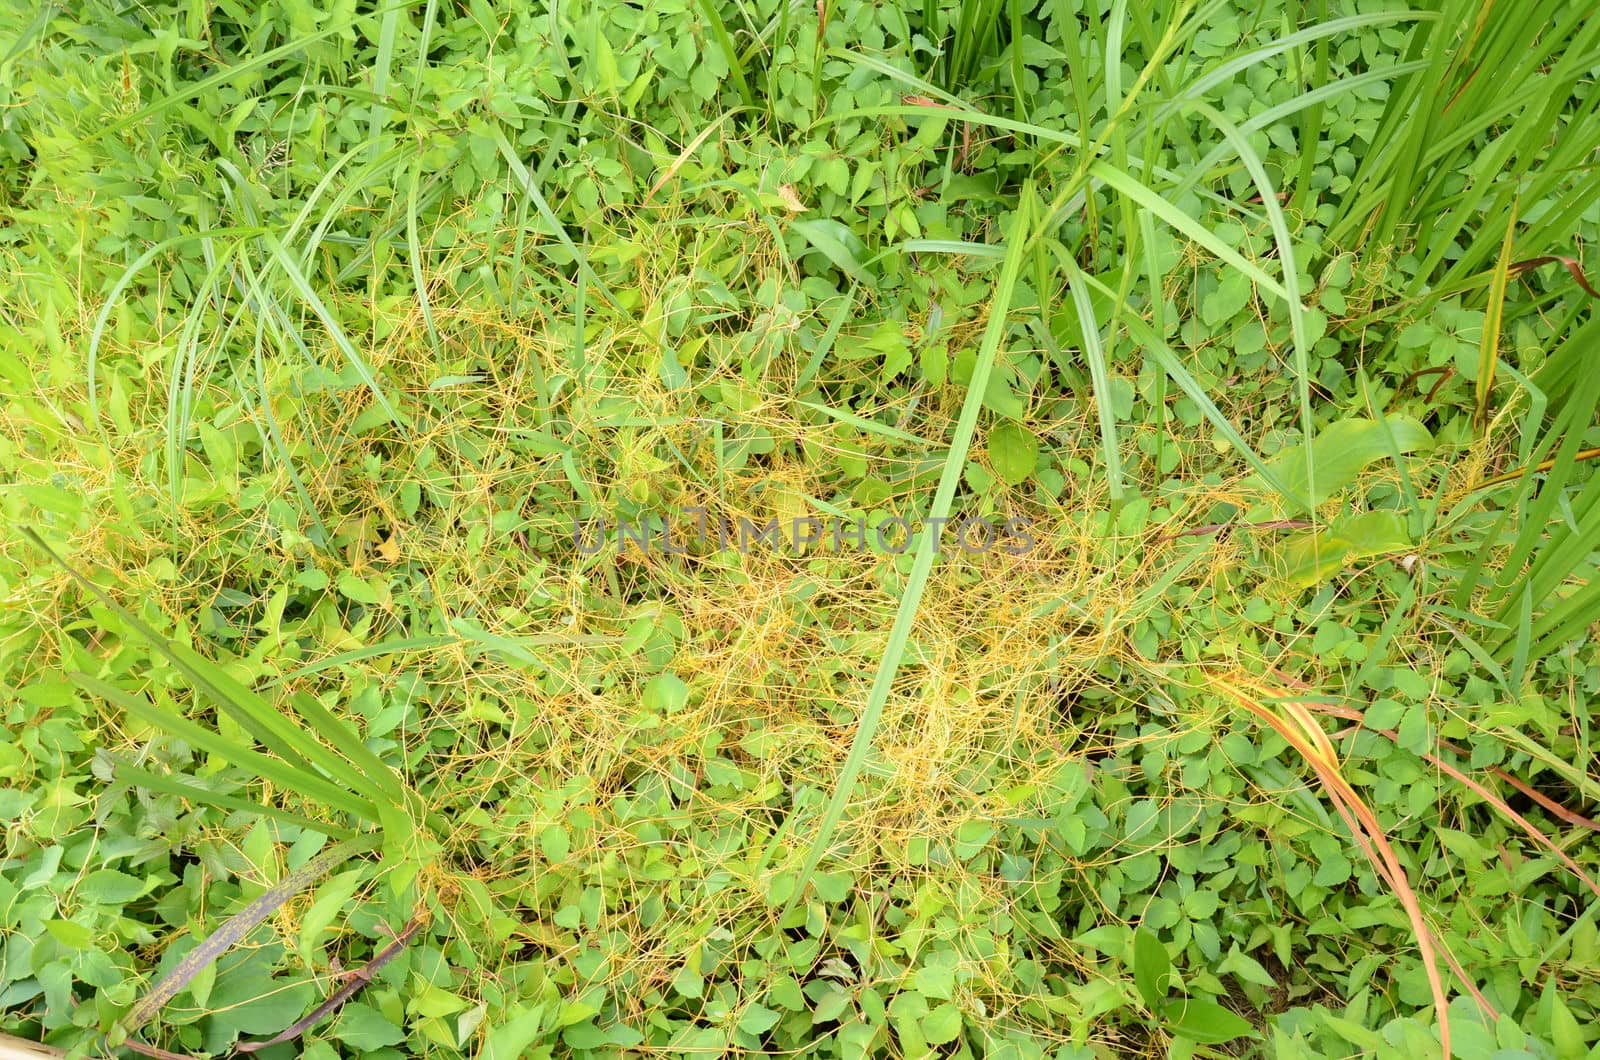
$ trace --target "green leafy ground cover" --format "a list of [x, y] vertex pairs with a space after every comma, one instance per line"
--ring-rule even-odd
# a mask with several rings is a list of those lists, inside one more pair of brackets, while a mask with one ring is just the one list
[[[260, 1056], [650, 1057], [1594, 1056], [1600, 1034], [1594, 721], [1600, 323], [1583, 268], [1600, 223], [1600, 23], [1573, 2], [926, 0], [921, 6], [748, 0], [556, 5], [81, 0], [0, 11], [0, 725], [0, 1029], [82, 1052], [152, 1047], [198, 1057], [309, 1026]], [[694, 508], [714, 527], [821, 519], [925, 528], [906, 548], [695, 542], [676, 553], [575, 541], [573, 525], [685, 523]], [[950, 515], [1028, 527], [1031, 548], [936, 549], [927, 522]]]

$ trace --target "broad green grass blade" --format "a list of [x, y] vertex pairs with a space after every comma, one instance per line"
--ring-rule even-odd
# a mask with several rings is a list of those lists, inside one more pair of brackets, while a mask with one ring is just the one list
[[183, 244], [227, 236], [260, 236], [265, 230], [258, 227], [224, 227], [179, 235], [163, 241], [145, 251], [124, 270], [108, 292], [92, 325], [86, 358], [87, 398], [89, 419], [99, 426], [99, 414], [97, 376], [100, 352], [111, 316], [119, 303], [122, 295], [148, 265], [161, 255]]
[[[399, 19], [402, 9], [399, 5], [391, 5], [383, 11], [380, 22], [378, 49], [372, 75], [372, 93], [380, 100], [387, 98], [391, 67], [395, 51], [395, 42], [399, 27]], [[373, 104], [370, 120], [369, 135], [371, 158], [376, 159], [384, 150], [383, 128], [391, 112], [385, 102]]]
[[[1243, 438], [1216, 405], [1206, 390], [1183, 365], [1177, 356], [1160, 336], [1135, 314], [1123, 317], [1123, 322], [1135, 339], [1141, 343], [1200, 410], [1218, 432], [1260, 476], [1294, 507], [1310, 508], [1309, 500], [1283, 481]], [[1091, 277], [1086, 277], [1086, 282], [1111, 296], [1116, 292]]]
[[178, 776], [159, 773], [115, 757], [113, 768], [116, 777], [138, 787], [184, 798], [193, 803], [264, 816], [337, 839], [353, 838], [358, 834], [351, 829], [305, 817], [277, 807], [232, 795], [213, 791], [187, 781]]
[[396, 2], [352, 19], [334, 20], [317, 31], [307, 34], [229, 67], [201, 80], [187, 84], [184, 88], [138, 110], [133, 113], [102, 126], [78, 143], [80, 147], [89, 145], [104, 137], [117, 133], [171, 107], [202, 96], [244, 74], [267, 66], [297, 53], [310, 44], [347, 31], [358, 21], [377, 16], [391, 8], [402, 9], [411, 6], [413, 0], [396, 0]]
[[722, 19], [717, 7], [717, 0], [697, 0], [697, 5], [709, 24], [716, 44], [723, 54], [731, 75], [745, 106], [753, 108], [757, 105], [747, 80], [743, 61]]
[[534, 174], [521, 161], [502, 129], [496, 126], [494, 132], [499, 151], [510, 167], [518, 188], [533, 204], [541, 219], [558, 241], [570, 254], [579, 272], [581, 292], [585, 283], [592, 284], [605, 300], [615, 306], [620, 305], [616, 297], [591, 269], [587, 254], [571, 239], [564, 226], [556, 216], [538, 187]]
[[[918, 550], [900, 600], [879, 667], [848, 752], [788, 901], [788, 908], [800, 900], [816, 868], [827, 854], [833, 835], [842, 820], [857, 778], [871, 749], [873, 736], [905, 655], [916, 613], [934, 563], [938, 543], [927, 533], [918, 543]], [[990, 304], [986, 327], [944, 466], [926, 522], [948, 517], [963, 472], [991, 372], [1005, 335], [1011, 301], [1015, 293], [1028, 239], [1032, 181], [1026, 183], [1007, 235], [1007, 255]]]
[[378, 817], [376, 806], [347, 789], [331, 783], [309, 769], [293, 766], [228, 739], [172, 711], [164, 710], [145, 700], [88, 674], [78, 673], [70, 676], [83, 688], [123, 709], [129, 715], [168, 732], [195, 747], [221, 758], [285, 789], [315, 800], [333, 810], [344, 810], [376, 824]]
[[288, 683], [322, 671], [390, 654], [431, 649], [459, 643], [458, 638], [435, 635], [413, 637], [388, 640], [340, 653], [302, 665], [282, 675], [275, 683]]
[[[218, 709], [227, 709], [244, 728], [285, 761], [286, 767], [316, 785], [322, 793], [337, 792], [330, 805], [338, 806], [354, 798], [347, 792], [327, 784], [311, 763], [346, 785], [352, 791], [375, 794], [382, 791], [375, 782], [293, 723], [271, 704], [228, 674], [223, 668], [184, 645], [167, 640], [109, 597], [104, 591], [71, 566], [32, 530], [24, 528], [24, 534], [68, 572], [75, 581], [117, 614], [119, 618], [215, 703]], [[145, 719], [168, 728], [181, 724], [188, 738], [194, 735], [189, 726], [215, 737], [191, 722], [139, 699], [134, 707]], [[328, 730], [332, 742], [347, 747], [360, 744], [356, 733], [335, 721]], [[274, 760], [250, 750], [250, 768], [257, 769], [262, 762], [274, 764]], [[371, 798], [361, 798], [355, 803], [372, 815], [375, 807]], [[214, 753], [231, 758], [229, 741], [216, 745]], [[136, 699], [118, 691], [119, 698]], [[318, 718], [325, 724], [332, 719]], [[97, 681], [97, 686], [112, 687]]]
[[1500, 251], [1492, 277], [1481, 332], [1477, 379], [1475, 383], [1475, 422], [1481, 436], [1487, 436], [1490, 420], [1489, 414], [1491, 397], [1495, 381], [1507, 287], [1509, 281], [1517, 213], [1514, 205], [1502, 241]]
[[802, 407], [815, 411], [837, 421], [849, 424], [863, 431], [890, 438], [916, 446], [919, 452], [937, 451], [937, 444], [913, 434], [858, 415], [813, 402], [801, 400], [796, 403]]
[[[1267, 175], [1262, 161], [1233, 123], [1207, 104], [1192, 103], [1191, 107], [1207, 118], [1233, 147], [1243, 162], [1263, 201], [1277, 248], [1282, 272], [1282, 293], [1289, 318], [1295, 361], [1297, 395], [1299, 400], [1302, 437], [1309, 443], [1316, 436], [1311, 397], [1310, 340], [1305, 311], [1300, 298], [1301, 289], [1295, 248], [1274, 187]], [[1308, 496], [1317, 497], [1310, 444], [1306, 448], [1306, 481]], [[1313, 508], [1312, 519], [1317, 518]]]
[[1113, 505], [1120, 504], [1125, 490], [1107, 361], [1084, 274], [1070, 255], [1063, 259], [1067, 272], [1069, 290], [1077, 310], [1085, 358], [1089, 366], [1106, 469], [1110, 500]]
[[302, 692], [294, 695], [291, 700], [296, 710], [323, 738], [343, 752], [356, 767], [356, 772], [348, 775], [354, 778], [360, 776], [363, 782], [360, 787], [376, 803], [403, 804], [405, 791], [394, 771], [373, 753], [353, 730], [337, 719], [312, 695]]

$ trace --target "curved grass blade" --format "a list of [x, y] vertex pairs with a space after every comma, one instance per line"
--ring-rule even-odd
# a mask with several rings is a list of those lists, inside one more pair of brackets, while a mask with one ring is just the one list
[[415, 637], [388, 640], [329, 656], [301, 666], [284, 674], [275, 680], [276, 684], [288, 683], [325, 670], [389, 654], [435, 648], [460, 642], [460, 638], [437, 635], [426, 635]]
[[1346, 32], [1399, 21], [1436, 21], [1440, 16], [1435, 12], [1419, 10], [1401, 10], [1369, 13], [1334, 19], [1276, 38], [1267, 44], [1229, 59], [1190, 83], [1173, 99], [1162, 106], [1152, 120], [1160, 120], [1183, 103], [1196, 100], [1206, 92], [1229, 81], [1238, 74], [1275, 56], [1314, 42]]
[[1577, 259], [1569, 255], [1551, 254], [1513, 262], [1509, 267], [1513, 276], [1553, 263], [1560, 263], [1583, 290], [1592, 298], [1600, 299], [1600, 292], [1591, 284]]
[[1124, 491], [1123, 478], [1106, 354], [1100, 338], [1100, 326], [1096, 319], [1083, 272], [1070, 255], [1062, 259], [1068, 273], [1068, 287], [1077, 309], [1084, 354], [1089, 366], [1108, 481], [1110, 502], [1114, 507], [1121, 502]]
[[[160, 710], [150, 703], [89, 675], [77, 675], [79, 682], [150, 722], [289, 788], [310, 794], [332, 807], [349, 809], [372, 821], [379, 819], [379, 804], [393, 805], [384, 785], [295, 725], [270, 703], [227, 673], [224, 669], [183, 644], [170, 643], [70, 565], [31, 528], [21, 528], [25, 535], [169, 662], [220, 709], [227, 709], [255, 738], [281, 758], [281, 762], [226, 739], [173, 712]], [[359, 735], [329, 717], [308, 718], [338, 747], [360, 746]], [[342, 789], [317, 772], [312, 763], [345, 785]], [[384, 770], [382, 775], [393, 780], [392, 771]]]
[[372, 393], [391, 421], [399, 426], [409, 426], [409, 421], [389, 400], [370, 367], [351, 342], [339, 321], [318, 296], [294, 258], [277, 238], [269, 232], [263, 232], [260, 238], [296, 292], [323, 324], [340, 352]]
[[259, 227], [242, 227], [226, 227], [182, 234], [163, 241], [148, 249], [124, 269], [107, 294], [92, 326], [86, 358], [87, 399], [90, 422], [98, 423], [97, 373], [100, 349], [109, 320], [123, 293], [133, 282], [139, 272], [161, 254], [177, 246], [194, 241], [204, 241], [221, 236], [259, 236], [266, 230]]
[[1274, 187], [1267, 175], [1262, 161], [1236, 126], [1215, 109], [1203, 103], [1189, 103], [1188, 107], [1198, 111], [1212, 123], [1237, 152], [1261, 196], [1278, 251], [1282, 275], [1281, 295], [1286, 304], [1294, 350], [1302, 436], [1306, 441], [1306, 486], [1308, 496], [1315, 500], [1317, 494], [1310, 442], [1316, 436], [1311, 400], [1310, 340], [1307, 329], [1305, 309], [1300, 300], [1300, 284], [1293, 242]]
[[500, 127], [496, 125], [493, 130], [498, 149], [507, 162], [518, 187], [533, 204], [540, 217], [560, 244], [567, 250], [579, 272], [580, 284], [580, 296], [585, 283], [593, 285], [605, 300], [615, 306], [622, 306], [616, 296], [593, 271], [583, 250], [574, 242], [541, 193], [534, 172], [524, 165]]
[[411, 168], [406, 197], [406, 252], [418, 303], [426, 331], [433, 349], [438, 350], [440, 343], [439, 335], [435, 324], [422, 263], [419, 234], [418, 211], [418, 192], [421, 164], [419, 159]]
[[[1136, 314], [1127, 314], [1121, 318], [1135, 339], [1142, 343], [1168, 374], [1197, 406], [1217, 431], [1262, 478], [1295, 507], [1309, 508], [1309, 501], [1298, 494], [1255, 452], [1217, 407], [1199, 381], [1182, 365], [1177, 356], [1157, 333]], [[1085, 276], [1086, 282], [1112, 298], [1116, 294], [1112, 289], [1091, 276]]]
[[[1434, 939], [1406, 873], [1374, 813], [1346, 779], [1328, 737], [1303, 705], [1283, 696], [1283, 691], [1261, 685], [1250, 674], [1234, 673], [1222, 677], [1207, 675], [1213, 687], [1274, 731], [1299, 753], [1320, 780], [1324, 791], [1379, 877], [1387, 883], [1404, 909], [1421, 954], [1440, 1029], [1442, 1050], [1446, 1060], [1452, 1055], [1448, 1000], [1438, 968]], [[1472, 981], [1463, 977], [1470, 989]]]
[[1507, 288], [1512, 272], [1511, 262], [1517, 216], [1517, 207], [1514, 202], [1503, 236], [1500, 251], [1492, 275], [1481, 331], [1478, 370], [1475, 391], [1475, 412], [1474, 423], [1482, 437], [1486, 437], [1490, 427], [1489, 410], [1490, 400], [1495, 380]]
[[[786, 911], [800, 900], [811, 877], [826, 854], [835, 830], [841, 822], [856, 780], [867, 759], [874, 733], [904, 657], [919, 604], [933, 566], [937, 544], [930, 533], [920, 539], [914, 563], [906, 582], [884, 652], [852, 742], [786, 906]], [[1011, 302], [1017, 287], [1028, 239], [1033, 184], [1026, 181], [1007, 236], [1007, 256], [993, 294], [985, 331], [948, 453], [925, 525], [947, 517], [965, 466], [988, 381], [1004, 337]]]

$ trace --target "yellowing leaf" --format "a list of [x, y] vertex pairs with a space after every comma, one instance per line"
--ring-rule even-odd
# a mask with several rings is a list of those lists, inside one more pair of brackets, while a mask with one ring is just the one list
[[779, 186], [778, 195], [786, 209], [793, 213], [804, 213], [808, 209], [799, 197], [794, 186], [788, 183]]

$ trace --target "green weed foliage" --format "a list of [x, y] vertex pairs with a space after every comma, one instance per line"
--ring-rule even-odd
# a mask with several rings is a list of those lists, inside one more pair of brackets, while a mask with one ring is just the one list
[[[921, 0], [718, 0], [496, 5], [483, 0], [71, 0], [0, 9], [0, 1031], [80, 1054], [546, 1058], [749, 1055], [1020, 1060], [1222, 1056], [1572, 1059], [1600, 1055], [1600, 783], [1593, 744], [1600, 607], [1600, 312], [1592, 247], [1600, 234], [1600, 23], [1576, 0]], [[575, 526], [787, 526], [808, 518], [866, 528], [1026, 525], [1028, 550], [962, 548], [922, 528], [900, 548], [733, 548], [712, 533], [675, 550], [581, 547]]]

